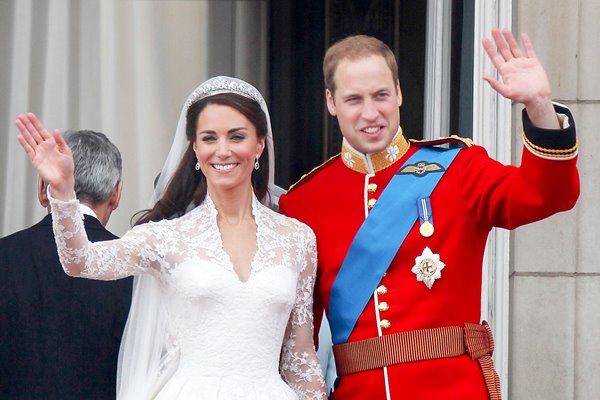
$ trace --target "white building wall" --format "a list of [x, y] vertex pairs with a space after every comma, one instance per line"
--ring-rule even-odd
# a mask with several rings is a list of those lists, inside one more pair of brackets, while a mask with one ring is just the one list
[[[600, 3], [593, 0], [536, 0], [534, 1], [513, 1], [514, 31], [527, 32], [533, 40], [538, 56], [546, 67], [552, 85], [554, 98], [570, 107], [575, 116], [580, 148], [578, 163], [581, 181], [581, 194], [576, 208], [538, 223], [520, 228], [512, 233], [513, 249], [510, 280], [511, 285], [509, 353], [509, 386], [508, 395], [511, 399], [578, 400], [600, 399], [600, 296], [600, 152], [600, 136], [596, 131], [600, 123], [600, 26], [597, 22], [600, 18]], [[518, 126], [520, 119], [520, 107], [513, 107], [513, 120]], [[516, 141], [514, 153], [519, 160], [522, 142]]]

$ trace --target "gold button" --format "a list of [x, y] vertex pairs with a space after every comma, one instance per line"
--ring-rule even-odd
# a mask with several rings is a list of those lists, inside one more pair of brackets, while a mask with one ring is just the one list
[[375, 192], [377, 189], [377, 184], [373, 183], [369, 183], [367, 187], [368, 193], [375, 193]]
[[379, 295], [385, 295], [388, 291], [387, 287], [383, 285], [380, 285], [376, 290]]
[[368, 207], [371, 208], [374, 206], [377, 201], [376, 199], [372, 198], [368, 200]]
[[389, 306], [387, 302], [382, 302], [378, 304], [378, 307], [379, 311], [384, 312], [389, 310]]
[[380, 325], [383, 329], [387, 329], [390, 328], [391, 324], [389, 320], [385, 319], [380, 321]]

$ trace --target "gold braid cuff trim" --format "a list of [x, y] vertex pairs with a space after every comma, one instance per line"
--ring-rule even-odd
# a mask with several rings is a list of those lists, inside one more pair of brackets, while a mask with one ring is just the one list
[[576, 144], [572, 147], [568, 149], [549, 149], [538, 146], [532, 143], [523, 132], [523, 139], [528, 148], [530, 148], [534, 152], [547, 157], [561, 159], [571, 158], [577, 154], [578, 148], [578, 144]]

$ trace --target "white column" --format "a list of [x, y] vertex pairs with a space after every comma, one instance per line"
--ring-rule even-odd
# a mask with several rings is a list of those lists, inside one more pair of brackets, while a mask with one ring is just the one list
[[[485, 147], [491, 157], [505, 164], [511, 163], [512, 132], [511, 127], [511, 103], [496, 92], [481, 78], [484, 73], [494, 73], [495, 69], [489, 60], [481, 44], [481, 39], [485, 36], [490, 37], [492, 27], [511, 28], [512, 16], [512, 4], [510, 0], [500, 0], [496, 1], [475, 1], [474, 48], [473, 123], [473, 138], [474, 142]], [[484, 271], [482, 285], [482, 319], [489, 321], [494, 333], [495, 341], [494, 364], [500, 376], [503, 396], [507, 400], [508, 392], [508, 350], [509, 320], [508, 316], [509, 306], [509, 231], [494, 228], [489, 237], [484, 258]]]
[[430, 139], [449, 135], [450, 90], [451, 68], [451, 38], [452, 2], [445, 0], [430, 0], [427, 4], [426, 68], [425, 81], [424, 131], [423, 139]]

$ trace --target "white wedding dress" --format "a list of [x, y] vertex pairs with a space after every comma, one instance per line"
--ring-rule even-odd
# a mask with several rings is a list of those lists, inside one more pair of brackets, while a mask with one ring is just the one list
[[170, 364], [153, 383], [160, 382], [156, 389], [136, 388], [135, 393], [153, 393], [134, 398], [181, 399], [278, 399], [326, 399], [321, 369], [312, 344], [312, 299], [316, 265], [316, 248], [314, 235], [308, 227], [295, 220], [278, 214], [263, 205], [253, 196], [252, 207], [257, 227], [257, 250], [251, 266], [251, 274], [245, 283], [239, 279], [223, 246], [217, 224], [217, 210], [208, 195], [203, 203], [180, 218], [137, 226], [119, 240], [91, 244], [87, 239], [76, 200], [65, 202], [51, 199], [56, 240], [63, 268], [67, 271], [75, 265], [83, 265], [82, 277], [107, 280], [142, 274], [153, 274], [160, 284], [171, 346]]

